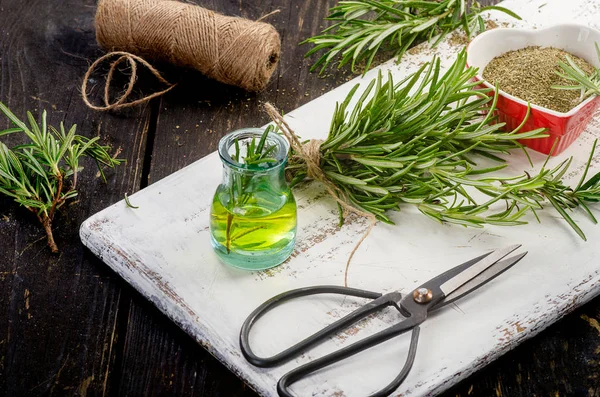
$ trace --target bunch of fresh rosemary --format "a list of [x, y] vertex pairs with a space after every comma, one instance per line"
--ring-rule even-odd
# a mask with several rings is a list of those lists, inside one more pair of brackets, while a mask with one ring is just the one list
[[[420, 212], [437, 221], [477, 227], [487, 224], [502, 225], [516, 225], [526, 223], [521, 217], [530, 211], [534, 214], [549, 202], [584, 240], [584, 234], [571, 218], [567, 210], [580, 206], [595, 220], [586, 203], [600, 201], [600, 174], [584, 183], [595, 149], [595, 144], [581, 180], [574, 189], [561, 182], [573, 159], [567, 159], [555, 168], [547, 169], [545, 164], [537, 176], [526, 174], [508, 179], [489, 174], [505, 167], [504, 160], [498, 156], [521, 146], [516, 140], [544, 137], [543, 130], [502, 132], [505, 123], [498, 123], [493, 116], [497, 99], [488, 89], [478, 87], [472, 79], [478, 73], [476, 68], [466, 68], [466, 53], [462, 51], [452, 66], [443, 75], [437, 58], [400, 82], [394, 83], [390, 75], [386, 80], [380, 76], [371, 82], [354, 106], [349, 107], [358, 87], [353, 89], [343, 103], [337, 105], [332, 121], [328, 138], [321, 144], [318, 164], [326, 183], [340, 200], [387, 223], [392, 223], [386, 214], [387, 210], [399, 210], [403, 203], [416, 205]], [[308, 179], [310, 163], [316, 160], [308, 158], [295, 146], [287, 169], [293, 185]], [[478, 168], [475, 160], [484, 156], [500, 164], [485, 168]], [[476, 201], [475, 192], [485, 199]]]
[[367, 71], [379, 49], [386, 47], [394, 51], [399, 61], [407, 50], [413, 45], [421, 41], [435, 39], [433, 46], [437, 45], [446, 35], [458, 28], [462, 28], [469, 38], [487, 29], [481, 14], [489, 10], [498, 10], [520, 20], [520, 17], [508, 9], [497, 6], [482, 7], [476, 0], [349, 0], [339, 2], [337, 6], [330, 9], [328, 20], [334, 21], [333, 25], [325, 29], [320, 35], [308, 39], [303, 42], [315, 45], [305, 56], [309, 56], [323, 49], [327, 50], [310, 69], [315, 70], [320, 66], [322, 72], [336, 57], [340, 57], [339, 68], [350, 62], [354, 72], [356, 63], [365, 60]]
[[[566, 58], [568, 63], [559, 62], [559, 65], [563, 72], [557, 72], [558, 75], [569, 81], [573, 82], [573, 85], [569, 86], [557, 86], [551, 87], [556, 89], [571, 90], [577, 90], [581, 91], [580, 102], [593, 95], [600, 95], [600, 68], [595, 68], [595, 71], [589, 75], [585, 72], [567, 55]], [[599, 62], [600, 60], [600, 48], [596, 42], [595, 45]]]
[[0, 141], [0, 193], [7, 195], [36, 215], [45, 230], [49, 247], [55, 253], [59, 251], [53, 237], [52, 222], [57, 211], [68, 200], [77, 196], [77, 178], [81, 168], [79, 162], [84, 155], [94, 159], [103, 178], [102, 166], [114, 167], [122, 163], [122, 160], [114, 159], [109, 155], [107, 146], [102, 146], [97, 143], [98, 137], [91, 139], [75, 134], [76, 124], [66, 131], [62, 121], [58, 130], [47, 125], [46, 112], [43, 112], [40, 126], [29, 111], [27, 114], [29, 126], [17, 118], [4, 104], [0, 103], [0, 109], [16, 127], [0, 131], [0, 136], [18, 133], [23, 133], [29, 142], [10, 148]]

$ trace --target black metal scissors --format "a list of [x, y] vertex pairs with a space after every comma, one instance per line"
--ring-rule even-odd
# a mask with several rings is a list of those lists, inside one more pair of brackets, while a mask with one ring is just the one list
[[[240, 344], [244, 357], [252, 364], [259, 367], [274, 367], [300, 355], [310, 348], [326, 340], [333, 334], [346, 328], [371, 314], [393, 305], [406, 318], [399, 323], [334, 352], [303, 365], [285, 374], [278, 382], [277, 389], [279, 395], [285, 397], [293, 397], [288, 386], [312, 373], [406, 332], [412, 330], [411, 340], [407, 359], [398, 376], [386, 387], [370, 395], [370, 397], [388, 396], [404, 381], [412, 366], [415, 358], [419, 334], [419, 325], [425, 321], [429, 313], [451, 303], [485, 284], [510, 268], [527, 254], [526, 252], [504, 259], [508, 255], [518, 249], [522, 245], [515, 245], [502, 249], [493, 251], [464, 263], [449, 270], [426, 282], [403, 297], [399, 291], [386, 294], [338, 286], [319, 286], [296, 289], [281, 294], [272, 298], [261, 305], [251, 313], [242, 326], [240, 334]], [[293, 346], [271, 357], [262, 358], [253, 353], [249, 343], [249, 334], [252, 327], [260, 317], [280, 304], [295, 298], [315, 294], [337, 294], [374, 299], [370, 302]]]

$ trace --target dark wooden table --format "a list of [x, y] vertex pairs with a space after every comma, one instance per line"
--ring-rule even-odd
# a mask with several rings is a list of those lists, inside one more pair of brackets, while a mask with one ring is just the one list
[[[95, 41], [94, 20], [95, 0], [0, 0], [0, 100], [22, 117], [27, 110], [37, 112], [47, 108], [51, 124], [77, 123], [79, 133], [89, 136], [99, 135], [128, 160], [127, 164], [108, 174], [108, 184], [102, 183], [91, 165], [81, 174], [79, 202], [67, 206], [56, 219], [56, 239], [62, 252], [53, 256], [47, 248], [42, 231], [33, 216], [7, 198], [0, 198], [0, 392], [6, 396], [75, 395], [254, 396], [253, 392], [79, 243], [78, 227], [86, 217], [122, 199], [125, 192], [135, 192], [215, 150], [219, 137], [236, 128], [263, 125], [268, 119], [260, 109], [260, 101], [271, 101], [287, 112], [352, 78], [348, 71], [335, 72], [322, 79], [308, 72], [309, 61], [302, 59], [307, 48], [297, 46], [301, 40], [320, 31], [331, 0], [200, 0], [199, 4], [224, 13], [255, 19], [279, 7], [281, 13], [270, 18], [283, 37], [282, 62], [267, 90], [257, 96], [210, 81], [195, 73], [167, 71], [171, 77], [186, 82], [166, 96], [143, 106], [115, 115], [88, 110], [80, 98], [80, 83], [89, 63], [102, 54]], [[446, 396], [552, 396], [567, 395], [600, 396], [600, 299], [596, 299], [452, 389]], [[1, 118], [0, 129], [8, 127], [8, 120]]]

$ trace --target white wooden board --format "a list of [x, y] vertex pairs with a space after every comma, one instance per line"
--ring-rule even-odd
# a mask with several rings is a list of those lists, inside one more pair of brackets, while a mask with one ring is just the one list
[[[298, 365], [375, 332], [399, 320], [399, 315], [392, 311], [375, 316], [280, 368], [258, 369], [244, 361], [238, 346], [238, 332], [244, 318], [259, 304], [274, 295], [293, 288], [322, 284], [343, 284], [345, 260], [368, 224], [358, 219], [338, 230], [336, 206], [316, 184], [295, 191], [299, 213], [298, 244], [291, 260], [274, 270], [252, 273], [233, 269], [219, 263], [210, 246], [208, 224], [211, 197], [222, 177], [219, 157], [214, 153], [130, 197], [139, 209], [128, 208], [122, 201], [89, 218], [81, 227], [81, 239], [87, 247], [263, 396], [276, 396], [275, 385], [280, 376]], [[473, 229], [435, 224], [408, 206], [392, 216], [397, 226], [377, 225], [355, 256], [349, 272], [349, 286], [377, 291], [409, 290], [438, 273], [494, 248], [521, 242], [530, 254], [514, 268], [481, 290], [434, 315], [422, 327], [420, 344], [413, 369], [397, 393], [406, 396], [432, 395], [441, 392], [600, 293], [600, 268], [598, 261], [600, 229], [579, 212], [574, 218], [587, 234], [589, 242], [583, 242], [553, 211], [546, 211], [541, 222], [519, 227]], [[402, 336], [292, 386], [299, 396], [363, 396], [388, 383], [400, 370], [408, 345], [408, 337]], [[354, 309], [361, 300], [333, 298], [310, 299], [288, 304], [259, 323], [251, 337], [258, 354], [274, 353]], [[578, 22], [600, 28], [600, 0], [507, 0], [502, 4], [520, 14], [525, 20], [518, 25], [542, 27], [561, 22]], [[325, 138], [335, 102], [341, 100], [360, 77], [288, 114], [287, 119], [302, 138]], [[444, 43], [436, 49], [410, 53], [399, 66], [390, 61], [380, 67], [398, 77], [406, 75], [437, 53], [447, 67], [459, 49]], [[600, 114], [596, 116], [590, 128], [556, 162], [572, 154], [576, 158], [570, 178], [577, 179], [595, 136], [600, 138]], [[522, 154], [513, 155], [509, 172], [515, 174], [529, 168]], [[539, 168], [545, 157], [534, 154], [534, 161]], [[379, 71], [373, 70], [363, 79], [369, 81]], [[594, 171], [600, 169], [600, 154], [594, 162]]]

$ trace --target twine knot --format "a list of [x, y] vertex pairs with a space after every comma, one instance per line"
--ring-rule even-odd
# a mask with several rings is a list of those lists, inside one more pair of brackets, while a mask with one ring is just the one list
[[307, 168], [307, 174], [309, 178], [316, 180], [323, 181], [326, 177], [323, 172], [320, 165], [321, 159], [321, 150], [320, 152], [321, 144], [325, 141], [317, 139], [312, 139], [307, 142], [302, 144], [301, 149], [295, 151], [303, 153], [299, 157], [306, 162]]

